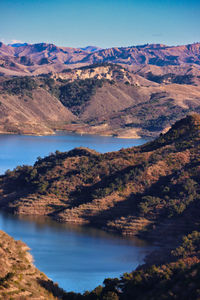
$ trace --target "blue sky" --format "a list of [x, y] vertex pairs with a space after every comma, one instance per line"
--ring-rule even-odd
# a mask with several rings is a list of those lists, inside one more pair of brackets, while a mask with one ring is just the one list
[[71, 1], [65, 0], [0, 0], [0, 10], [1, 14], [0, 23], [0, 40], [6, 43], [17, 41], [32, 43], [44, 42], [51, 43], [61, 46], [82, 47], [88, 45], [94, 45], [105, 48], [117, 46], [124, 46], [139, 45], [147, 43], [162, 43], [170, 45], [175, 45], [186, 44], [200, 41], [200, 1], [194, 0], [127, 0], [104, 0], [100, 1], [94, 0], [75, 0]]

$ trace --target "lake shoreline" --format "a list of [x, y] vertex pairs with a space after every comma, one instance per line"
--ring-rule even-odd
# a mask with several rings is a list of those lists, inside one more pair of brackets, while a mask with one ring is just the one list
[[3, 135], [11, 135], [32, 136], [53, 136], [58, 134], [59, 133], [65, 134], [66, 135], [70, 134], [81, 135], [87, 135], [103, 137], [110, 137], [122, 139], [147, 139], [149, 140], [157, 137], [159, 134], [148, 135], [146, 134], [139, 134], [138, 135], [137, 130], [132, 129], [127, 131], [128, 130], [120, 130], [119, 133], [113, 132], [108, 131], [108, 132], [98, 132], [91, 130], [94, 128], [90, 127], [86, 130], [77, 130], [55, 129], [51, 131], [43, 132], [35, 132], [13, 131], [0, 131], [0, 136]]

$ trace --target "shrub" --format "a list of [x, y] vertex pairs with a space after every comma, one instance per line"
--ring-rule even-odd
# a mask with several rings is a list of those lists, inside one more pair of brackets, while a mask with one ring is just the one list
[[8, 80], [7, 80], [2, 83], [3, 87], [3, 90], [11, 94], [18, 95], [24, 95], [28, 93], [29, 91], [29, 96], [31, 91], [37, 88], [37, 85], [35, 80], [34, 79], [27, 76], [25, 77], [18, 77]]
[[79, 106], [90, 100], [91, 96], [95, 94], [97, 89], [98, 88], [102, 87], [105, 80], [101, 79], [103, 80], [96, 79], [92, 78], [94, 79], [76, 80], [60, 87], [60, 99], [63, 104], [67, 107], [70, 108], [74, 106]]

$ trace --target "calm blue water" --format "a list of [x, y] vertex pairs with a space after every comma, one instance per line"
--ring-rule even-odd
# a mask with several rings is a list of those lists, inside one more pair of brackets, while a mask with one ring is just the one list
[[8, 169], [14, 169], [17, 165], [28, 164], [33, 164], [36, 160], [38, 156], [44, 157], [48, 155], [48, 154], [57, 150], [62, 151], [67, 151], [79, 146], [87, 147], [103, 153], [106, 152], [115, 151], [120, 149], [143, 144], [147, 141], [143, 139], [120, 139], [112, 137], [108, 137], [89, 135], [61, 134], [60, 134], [52, 136], [34, 136], [12, 135], [0, 135], [0, 174], [2, 174]]
[[[152, 247], [137, 239], [124, 239], [95, 229], [59, 224], [45, 217], [40, 218], [28, 217], [17, 217], [0, 213], [0, 229], [5, 231], [16, 239], [23, 240], [31, 249], [35, 265], [49, 277], [67, 291], [83, 292], [86, 290], [90, 290], [101, 284], [106, 277], [119, 277], [122, 273], [130, 271], [136, 268], [143, 260], [146, 253], [150, 251]], [[37, 137], [33, 136], [5, 135], [0, 135], [0, 174], [9, 168], [10, 169], [22, 164], [33, 164], [38, 156], [43, 157], [56, 150], [67, 151], [75, 147], [83, 146], [102, 152], [114, 151], [123, 148], [142, 144], [146, 141], [141, 139], [136, 140], [132, 139], [119, 139], [111, 137], [103, 137], [87, 135], [67, 135], [62, 134], [54, 136], [47, 136]]]
[[34, 258], [34, 264], [51, 279], [67, 291], [83, 292], [86, 290], [90, 290], [101, 284], [106, 277], [118, 277], [125, 272], [134, 270], [139, 264], [143, 262], [144, 257], [152, 248], [139, 239], [125, 239], [94, 229], [81, 227], [77, 227], [64, 224], [60, 224], [46, 218], [17, 217], [0, 213], [0, 228], [16, 239], [23, 240], [31, 249], [31, 253]]

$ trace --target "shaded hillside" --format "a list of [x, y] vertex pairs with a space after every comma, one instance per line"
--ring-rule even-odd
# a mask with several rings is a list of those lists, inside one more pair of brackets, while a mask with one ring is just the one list
[[31, 299], [63, 299], [66, 293], [50, 280], [49, 280], [45, 274], [41, 272], [33, 265], [32, 261], [32, 257], [28, 251], [29, 249], [26, 244], [20, 241], [16, 241], [8, 235], [2, 231], [0, 231], [0, 262], [1, 266], [0, 273], [0, 298], [5, 300], [12, 299], [20, 300]]
[[103, 154], [84, 148], [77, 148], [68, 152], [57, 152], [43, 159], [39, 158], [34, 166], [20, 166], [0, 177], [0, 207], [17, 214], [28, 214], [49, 215], [58, 221], [84, 224], [88, 224], [127, 235], [139, 234], [145, 236], [148, 232], [148, 237], [158, 241], [164, 237], [170, 239], [197, 228], [199, 223], [199, 199], [200, 195], [199, 184], [200, 179], [199, 175], [200, 125], [200, 115], [192, 115], [178, 122], [165, 134], [154, 141], [141, 146]]

